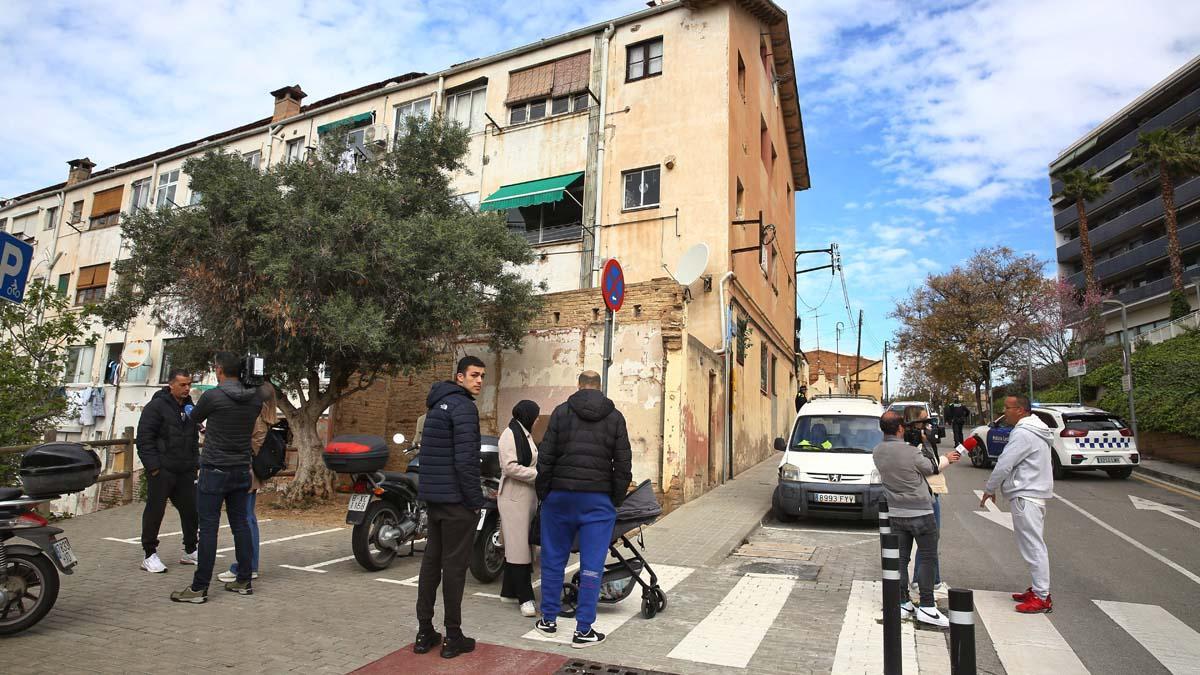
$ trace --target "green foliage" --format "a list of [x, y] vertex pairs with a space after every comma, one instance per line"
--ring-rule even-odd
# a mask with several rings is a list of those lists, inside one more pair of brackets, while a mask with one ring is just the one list
[[1063, 187], [1060, 193], [1053, 196], [1057, 198], [1064, 198], [1070, 201], [1076, 201], [1081, 200], [1085, 202], [1094, 200], [1104, 195], [1111, 188], [1111, 183], [1106, 177], [1099, 175], [1096, 169], [1073, 168], [1060, 173], [1055, 177], [1063, 182]]
[[[1139, 430], [1177, 433], [1200, 437], [1200, 382], [1195, 377], [1195, 373], [1200, 371], [1200, 332], [1189, 331], [1184, 334], [1158, 344], [1141, 347], [1133, 354], [1134, 391]], [[1122, 363], [1117, 360], [1088, 373], [1084, 378], [1086, 399], [1090, 387], [1101, 394], [1097, 406], [1128, 419], [1127, 396], [1121, 387]]]
[[1183, 292], [1173, 290], [1170, 294], [1170, 319], [1174, 320], [1190, 314], [1192, 310], [1186, 294]]

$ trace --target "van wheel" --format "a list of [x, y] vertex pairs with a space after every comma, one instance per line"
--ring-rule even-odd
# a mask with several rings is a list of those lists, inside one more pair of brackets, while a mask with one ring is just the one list
[[1065, 479], [1066, 475], [1066, 471], [1064, 469], [1056, 452], [1052, 451], [1052, 469], [1053, 477], [1056, 481]]
[[772, 515], [779, 523], [785, 523], [794, 522], [797, 518], [785, 512], [777, 505], [772, 505]]

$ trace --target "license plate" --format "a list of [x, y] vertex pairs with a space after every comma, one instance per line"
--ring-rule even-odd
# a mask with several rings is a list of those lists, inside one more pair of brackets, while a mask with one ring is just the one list
[[76, 565], [78, 561], [67, 538], [61, 538], [55, 540], [52, 545], [56, 556], [62, 567], [69, 568]]
[[1096, 463], [1121, 463], [1121, 458], [1119, 457], [1102, 456], [1096, 458]]
[[350, 497], [348, 508], [349, 511], [354, 512], [361, 512], [366, 510], [370, 502], [371, 498], [371, 494], [355, 494]]
[[814, 496], [814, 501], [821, 503], [850, 504], [858, 503], [856, 495], [840, 494], [830, 494], [816, 493]]

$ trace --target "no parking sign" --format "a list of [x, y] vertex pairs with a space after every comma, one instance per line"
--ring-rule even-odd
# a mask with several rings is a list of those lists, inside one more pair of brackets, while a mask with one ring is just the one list
[[15, 303], [22, 303], [24, 296], [27, 279], [33, 257], [33, 246], [7, 233], [0, 232], [0, 298]]
[[625, 286], [623, 270], [616, 258], [611, 258], [606, 263], [603, 269], [601, 279], [601, 286], [605, 305], [613, 312], [618, 312], [622, 306], [625, 292]]

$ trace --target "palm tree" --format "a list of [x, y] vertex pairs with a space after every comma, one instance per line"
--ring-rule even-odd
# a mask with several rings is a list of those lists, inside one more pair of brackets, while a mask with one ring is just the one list
[[1138, 176], [1157, 176], [1166, 215], [1166, 231], [1168, 242], [1168, 256], [1172, 278], [1173, 291], [1181, 295], [1184, 291], [1183, 268], [1177, 226], [1174, 190], [1176, 180], [1190, 174], [1200, 172], [1200, 142], [1168, 128], [1139, 134], [1138, 143], [1132, 153], [1132, 161], [1141, 165], [1137, 170]]
[[1099, 295], [1099, 287], [1095, 276], [1093, 252], [1090, 245], [1085, 203], [1097, 199], [1107, 193], [1110, 188], [1110, 180], [1098, 174], [1095, 169], [1074, 168], [1060, 173], [1058, 177], [1063, 183], [1062, 190], [1053, 197], [1075, 201], [1078, 216], [1081, 251], [1087, 294]]

